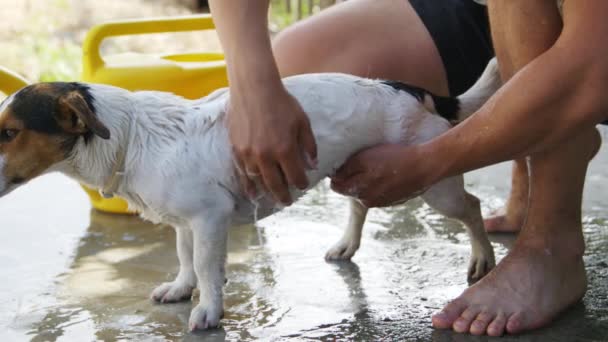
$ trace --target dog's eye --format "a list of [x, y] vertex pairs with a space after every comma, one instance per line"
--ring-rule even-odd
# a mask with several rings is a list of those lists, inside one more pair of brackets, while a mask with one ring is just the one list
[[19, 131], [20, 130], [14, 129], [3, 129], [1, 130], [0, 131], [0, 143], [7, 143], [11, 141], [18, 135]]

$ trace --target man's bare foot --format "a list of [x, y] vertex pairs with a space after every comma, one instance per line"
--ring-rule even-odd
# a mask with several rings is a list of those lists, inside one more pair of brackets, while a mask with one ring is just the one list
[[584, 249], [582, 233], [564, 233], [563, 235], [550, 237], [554, 241], [539, 241], [520, 237], [513, 249], [491, 272], [477, 283], [464, 291], [462, 295], [450, 303], [439, 313], [432, 317], [434, 327], [444, 329], [452, 328], [456, 332], [480, 335], [500, 336], [505, 332], [513, 334], [541, 327], [550, 323], [555, 316], [581, 299], [586, 291], [587, 280], [582, 257]]
[[492, 213], [492, 215], [484, 219], [484, 224], [486, 232], [491, 233], [516, 233], [520, 231], [524, 223], [526, 212], [527, 200], [524, 205], [520, 202], [519, 206], [522, 208], [514, 209], [506, 209], [514, 207], [514, 205], [508, 205], [499, 209]]

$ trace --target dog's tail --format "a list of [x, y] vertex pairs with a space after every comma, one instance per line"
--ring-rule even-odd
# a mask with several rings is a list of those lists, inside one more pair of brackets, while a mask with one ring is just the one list
[[438, 114], [451, 122], [456, 123], [463, 121], [478, 110], [502, 85], [497, 61], [494, 57], [488, 64], [478, 81], [468, 90], [463, 94], [457, 97], [445, 97], [427, 93], [424, 97], [423, 103], [429, 110]]
[[481, 108], [490, 97], [502, 86], [502, 82], [496, 57], [489, 62], [481, 76], [473, 86], [463, 94], [457, 97], [460, 104], [460, 109], [458, 115], [458, 121], [462, 121], [467, 118]]

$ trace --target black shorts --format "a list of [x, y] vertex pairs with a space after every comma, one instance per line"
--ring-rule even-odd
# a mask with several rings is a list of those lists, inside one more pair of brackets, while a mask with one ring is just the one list
[[[494, 55], [486, 6], [480, 5], [471, 0], [409, 0], [412, 6], [430, 33], [442, 59], [447, 75], [450, 94], [454, 96], [462, 94], [472, 86], [480, 76], [489, 61]], [[608, 120], [601, 123], [608, 126]]]
[[426, 27], [433, 39], [441, 57], [446, 71], [450, 94], [455, 96], [461, 94], [471, 87], [480, 76], [489, 61], [494, 55], [486, 6], [480, 5], [471, 0], [409, 0], [412, 6]]

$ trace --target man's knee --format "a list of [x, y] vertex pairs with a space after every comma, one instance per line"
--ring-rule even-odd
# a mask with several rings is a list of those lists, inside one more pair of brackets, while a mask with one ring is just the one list
[[574, 145], [573, 149], [572, 154], [576, 154], [577, 150], [581, 155], [581, 162], [587, 162], [594, 158], [599, 151], [602, 141], [601, 135], [599, 131], [596, 127], [591, 127], [580, 132], [577, 136], [573, 137], [571, 145]]
[[531, 155], [531, 160], [534, 165], [539, 161], [553, 163], [558, 163], [561, 165], [567, 165], [572, 169], [577, 169], [572, 166], [586, 166], [589, 162], [597, 153], [601, 146], [601, 136], [597, 128], [593, 127], [589, 127], [575, 134], [568, 139], [543, 151]]
[[315, 59], [311, 55], [312, 50], [315, 49], [314, 42], [308, 29], [306, 24], [294, 25], [280, 32], [273, 40], [272, 44], [275, 57], [280, 73], [282, 77], [293, 75], [313, 72], [316, 66]]
[[602, 137], [600, 132], [597, 128], [593, 128], [592, 132], [590, 132], [592, 145], [593, 146], [592, 153], [590, 157], [590, 159], [594, 158], [599, 151], [600, 148], [602, 143]]

